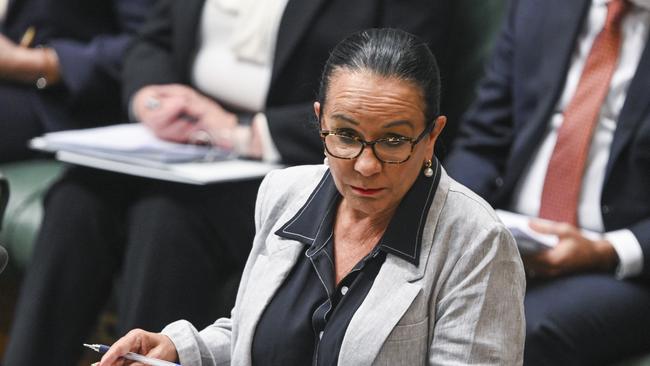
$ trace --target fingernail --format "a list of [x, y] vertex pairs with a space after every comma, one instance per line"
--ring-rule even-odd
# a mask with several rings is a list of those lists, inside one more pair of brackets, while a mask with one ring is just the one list
[[91, 366], [99, 366], [100, 363], [98, 362], [96, 362], [90, 365]]

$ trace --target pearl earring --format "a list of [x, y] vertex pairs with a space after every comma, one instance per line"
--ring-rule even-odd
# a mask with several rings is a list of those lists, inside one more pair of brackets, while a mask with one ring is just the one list
[[329, 166], [329, 161], [327, 156], [326, 155], [323, 161], [323, 163], [325, 166]]
[[426, 160], [424, 163], [424, 168], [423, 172], [424, 176], [428, 177], [432, 177], [434, 173], [433, 169], [431, 168], [432, 166], [432, 161], [430, 160]]

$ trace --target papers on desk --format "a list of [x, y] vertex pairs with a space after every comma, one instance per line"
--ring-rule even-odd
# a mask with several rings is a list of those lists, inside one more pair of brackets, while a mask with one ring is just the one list
[[[559, 239], [556, 235], [544, 234], [536, 232], [529, 227], [529, 221], [535, 218], [507, 211], [497, 209], [496, 212], [498, 216], [504, 224], [511, 232], [517, 243], [520, 253], [525, 254], [530, 254], [552, 248], [557, 245]], [[582, 234], [591, 239], [597, 239], [601, 235], [592, 231], [582, 230]]]
[[[261, 177], [271, 170], [280, 168], [280, 165], [248, 160], [232, 159], [225, 153], [217, 151], [208, 147], [174, 143], [158, 139], [147, 128], [140, 124], [124, 124], [105, 127], [49, 133], [30, 141], [30, 146], [35, 149], [56, 153], [56, 159], [69, 163], [143, 177], [193, 184], [204, 184]], [[210, 161], [200, 161], [208, 156]]]

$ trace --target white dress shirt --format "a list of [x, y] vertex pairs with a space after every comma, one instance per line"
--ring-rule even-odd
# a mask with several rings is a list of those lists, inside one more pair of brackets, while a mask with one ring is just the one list
[[[192, 68], [192, 83], [201, 91], [227, 105], [244, 111], [255, 112], [254, 123], [261, 138], [263, 149], [263, 159], [267, 161], [278, 161], [280, 157], [274, 144], [268, 128], [267, 119], [263, 113], [270, 85], [273, 57], [280, 19], [288, 0], [264, 0], [274, 2], [272, 16], [262, 19], [256, 16], [257, 12], [250, 11], [245, 6], [238, 10], [237, 3], [221, 0], [206, 0], [202, 13], [199, 36], [199, 46]], [[245, 29], [243, 34], [239, 31], [242, 21], [241, 17], [252, 16], [251, 23], [247, 28], [258, 27], [259, 29], [270, 30], [271, 35], [265, 34], [265, 37], [250, 37], [251, 29]], [[248, 47], [245, 43], [246, 39], [251, 43]]]
[[[640, 274], [643, 268], [643, 254], [638, 240], [630, 230], [625, 229], [604, 233], [604, 224], [602, 218], [601, 195], [611, 146], [619, 115], [626, 98], [628, 88], [635, 74], [642, 53], [645, 47], [650, 26], [650, 0], [631, 0], [632, 5], [622, 22], [622, 43], [618, 63], [612, 78], [608, 94], [601, 109], [598, 122], [595, 129], [588, 156], [578, 206], [578, 221], [581, 228], [603, 233], [605, 238], [612, 244], [619, 258], [617, 277], [624, 278]], [[549, 161], [555, 145], [558, 131], [563, 121], [563, 112], [574, 95], [588, 55], [596, 37], [604, 27], [607, 14], [607, 3], [611, 0], [593, 0], [583, 29], [578, 38], [562, 94], [557, 104], [540, 147], [515, 190], [512, 210], [525, 215], [537, 217], [539, 213], [543, 186]]]
[[5, 19], [8, 6], [8, 0], [0, 0], [0, 25], [2, 25]]

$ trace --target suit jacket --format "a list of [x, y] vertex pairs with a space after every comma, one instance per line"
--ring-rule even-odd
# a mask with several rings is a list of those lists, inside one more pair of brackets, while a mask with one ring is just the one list
[[[421, 243], [418, 266], [389, 253], [369, 292], [349, 323], [340, 350], [338, 365], [372, 365], [474, 364], [515, 365], [522, 362], [524, 331], [523, 299], [525, 283], [522, 265], [514, 241], [487, 203], [464, 187], [449, 178], [444, 171], [427, 215]], [[301, 209], [327, 170], [325, 166], [303, 166], [270, 173], [261, 184], [255, 215], [257, 234], [239, 286], [236, 303], [230, 319], [220, 319], [199, 333], [186, 321], [174, 322], [162, 331], [175, 342], [182, 365], [250, 365], [252, 340], [258, 321], [265, 308], [306, 248], [302, 242], [281, 237], [274, 233]]]
[[95, 125], [118, 121], [125, 118], [120, 102], [120, 76], [123, 56], [129, 42], [144, 19], [153, 0], [111, 0], [95, 1], [73, 0], [10, 0], [5, 21], [2, 25], [2, 33], [15, 42], [19, 42], [28, 27], [34, 27], [36, 31], [33, 45], [47, 45], [54, 48], [60, 62], [62, 81], [60, 85], [34, 94], [34, 105], [47, 130], [54, 130]]
[[[316, 98], [322, 69], [331, 49], [346, 36], [356, 31], [376, 27], [397, 27], [418, 35], [431, 45], [436, 53], [442, 52], [439, 46], [445, 38], [445, 33], [449, 2], [424, 0], [360, 0], [356, 1], [340, 0], [289, 0], [280, 24], [272, 70], [271, 82], [265, 110], [271, 134], [284, 162], [291, 164], [322, 161], [323, 149], [317, 133], [317, 127], [313, 113], [313, 102]], [[124, 96], [126, 104], [135, 92], [145, 85], [172, 83], [190, 84], [190, 75], [204, 0], [161, 0], [138, 40], [127, 54], [124, 75]]]
[[[562, 91], [578, 35], [583, 26], [590, 4], [590, 0], [561, 1], [514, 0], [511, 6], [509, 14], [495, 47], [495, 52], [479, 89], [477, 99], [462, 124], [462, 132], [446, 162], [449, 174], [485, 198], [496, 207], [508, 207], [514, 189], [542, 140], [555, 106]], [[647, 43], [635, 75], [629, 87], [626, 100], [620, 113], [610, 152], [601, 199], [603, 220], [606, 231], [628, 228], [632, 231], [641, 245], [644, 257], [643, 277], [650, 280], [650, 47]]]

